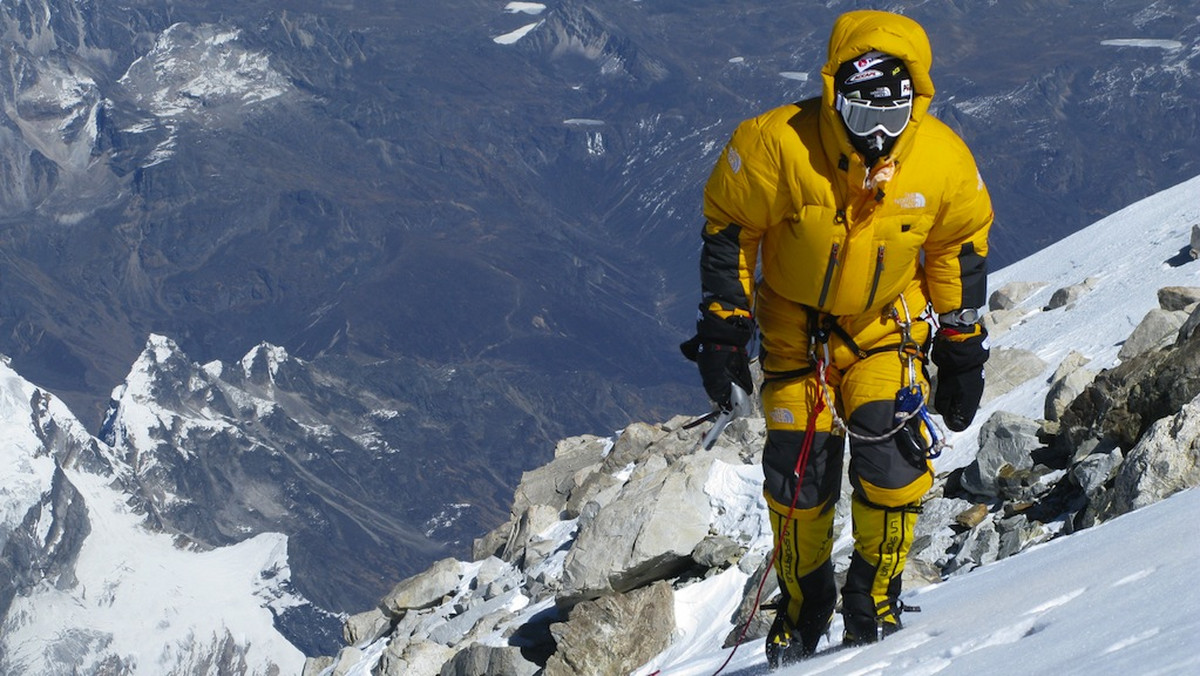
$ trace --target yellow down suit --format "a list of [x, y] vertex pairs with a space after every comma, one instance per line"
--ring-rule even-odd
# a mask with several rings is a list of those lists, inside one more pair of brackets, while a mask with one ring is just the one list
[[[849, 475], [853, 488], [852, 511], [855, 549], [843, 595], [843, 613], [866, 613], [885, 630], [897, 622], [899, 585], [920, 500], [933, 481], [928, 460], [906, 457], [893, 438], [873, 439], [892, 429], [896, 392], [909, 384], [900, 323], [912, 318], [912, 341], [923, 345], [929, 338], [929, 326], [916, 318], [930, 306], [935, 314], [985, 305], [987, 237], [992, 220], [992, 204], [969, 149], [951, 129], [927, 112], [935, 89], [928, 73], [933, 59], [924, 29], [908, 18], [884, 12], [856, 11], [841, 16], [834, 26], [822, 75], [823, 96], [782, 106], [740, 124], [719, 158], [705, 187], [701, 274], [704, 296], [701, 311], [718, 317], [751, 316], [760, 330], [764, 378], [762, 397], [769, 435], [763, 458], [766, 494], [776, 535], [778, 576], [787, 595], [787, 616], [805, 637], [825, 632], [837, 601], [830, 555], [834, 507], [840, 488], [845, 433], [833, 420], [834, 411], [851, 429]], [[833, 76], [840, 64], [874, 49], [902, 58], [911, 72], [914, 95], [911, 120], [889, 155], [869, 167], [853, 148], [835, 106]], [[797, 457], [811, 421], [815, 431], [801, 486], [797, 487]], [[823, 388], [814, 362], [829, 350]], [[778, 539], [795, 498], [785, 541]], [[930, 391], [921, 367], [916, 385]], [[827, 408], [810, 421], [819, 398]]]

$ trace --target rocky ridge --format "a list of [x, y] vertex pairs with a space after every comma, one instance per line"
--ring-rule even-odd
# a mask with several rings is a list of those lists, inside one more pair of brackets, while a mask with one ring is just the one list
[[[528, 675], [631, 673], [667, 647], [674, 632], [674, 595], [696, 582], [736, 567], [746, 578], [745, 597], [734, 617], [712, 619], [734, 623], [727, 647], [748, 622], [745, 640], [763, 637], [770, 618], [761, 610], [751, 618], [754, 596], [768, 563], [771, 537], [759, 491], [758, 455], [766, 432], [761, 417], [734, 421], [712, 451], [697, 451], [701, 429], [685, 429], [688, 418], [678, 417], [661, 424], [634, 423], [612, 438], [577, 436], [558, 443], [553, 461], [522, 476], [508, 522], [475, 542], [473, 562], [444, 559], [422, 573], [399, 583], [375, 608], [350, 617], [342, 630], [347, 646], [334, 656], [309, 659], [304, 674], [497, 674]], [[909, 589], [954, 576], [1150, 504], [1200, 481], [1200, 380], [1196, 362], [1200, 357], [1200, 288], [1170, 287], [1159, 290], [1159, 307], [1149, 312], [1122, 347], [1122, 364], [1096, 374], [1079, 354], [1071, 351], [1052, 375], [1041, 420], [997, 410], [981, 427], [978, 455], [970, 465], [941, 474], [925, 502], [905, 577]], [[989, 362], [987, 399], [998, 396], [1041, 370], [1030, 365], [1038, 356], [1008, 349]], [[1043, 285], [1012, 283], [994, 292], [984, 321], [995, 336], [1015, 320], [1016, 307]], [[1087, 282], [1057, 291], [1048, 312], [1091, 288]], [[841, 576], [849, 559], [850, 538], [841, 537], [834, 549], [835, 568]], [[835, 530], [848, 529], [847, 493], [839, 503]], [[775, 593], [771, 575], [763, 594]]]

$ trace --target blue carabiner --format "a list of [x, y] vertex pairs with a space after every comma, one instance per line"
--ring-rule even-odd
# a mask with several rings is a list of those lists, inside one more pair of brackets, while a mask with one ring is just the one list
[[[916, 384], [902, 389], [897, 394], [895, 409], [894, 422], [898, 424], [918, 418], [918, 425], [924, 425], [924, 430], [917, 429], [913, 431], [918, 435], [921, 448], [912, 450], [920, 453], [931, 460], [940, 456], [940, 440], [934, 423], [925, 404], [925, 400], [920, 388]], [[912, 444], [918, 443], [918, 439], [911, 439]]]
[[937, 433], [937, 429], [931, 416], [926, 406], [923, 403], [920, 407], [920, 417], [930, 438], [930, 446], [927, 455], [930, 459], [937, 459], [941, 454], [941, 440]]

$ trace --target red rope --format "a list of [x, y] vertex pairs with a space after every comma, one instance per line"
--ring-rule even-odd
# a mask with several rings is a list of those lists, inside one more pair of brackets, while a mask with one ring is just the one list
[[815, 434], [817, 418], [824, 406], [824, 398], [819, 394], [809, 418], [805, 435], [794, 471], [797, 478], [791, 501], [778, 538], [775, 543], [770, 561], [758, 586], [752, 609], [745, 621], [733, 648], [723, 663], [712, 676], [717, 676], [728, 666], [744, 639], [750, 624], [758, 610], [765, 583], [777, 559], [779, 550], [786, 537], [788, 529], [802, 485]]

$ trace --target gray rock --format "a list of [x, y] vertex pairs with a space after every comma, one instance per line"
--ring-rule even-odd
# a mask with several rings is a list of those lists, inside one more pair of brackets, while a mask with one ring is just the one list
[[[372, 676], [395, 676], [404, 672], [408, 666], [403, 659], [403, 654], [410, 641], [408, 637], [401, 637], [393, 636], [389, 640], [377, 663], [372, 670]], [[446, 649], [443, 645], [438, 647]]]
[[771, 555], [771, 551], [752, 550], [741, 557], [738, 563], [738, 569], [744, 573], [749, 574], [753, 574], [763, 566], [765, 566], [770, 559]]
[[480, 588], [482, 597], [486, 599], [495, 597], [520, 586], [522, 582], [522, 575], [514, 569], [512, 573], [496, 579], [484, 586]]
[[953, 555], [949, 550], [953, 547], [956, 541], [956, 534], [952, 526], [956, 516], [970, 507], [972, 503], [958, 498], [934, 497], [923, 502], [922, 512], [915, 525], [912, 545], [909, 556], [910, 560], [919, 560], [932, 565], [939, 569], [944, 568]]
[[1011, 282], [990, 293], [988, 304], [988, 309], [992, 311], [1002, 310], [1012, 310], [1025, 301], [1035, 292], [1046, 286], [1045, 282]]
[[997, 529], [999, 536], [999, 544], [996, 554], [997, 560], [1003, 559], [1021, 552], [1036, 544], [1048, 541], [1053, 536], [1043, 525], [1031, 523], [1025, 515], [1019, 514], [997, 522]]
[[737, 562], [746, 548], [740, 543], [725, 535], [709, 535], [698, 543], [691, 554], [691, 558], [698, 564], [707, 568], [726, 568]]
[[1089, 277], [1080, 283], [1059, 289], [1054, 292], [1045, 310], [1051, 310], [1067, 306], [1073, 303], [1079, 298], [1091, 290], [1098, 283], [1099, 279], [1095, 277]]
[[352, 616], [346, 620], [343, 626], [343, 640], [347, 645], [358, 646], [369, 643], [383, 636], [391, 627], [391, 618], [380, 609], [376, 608]]
[[1062, 362], [1051, 378], [1051, 383], [1044, 404], [1044, 417], [1050, 421], [1058, 421], [1062, 414], [1073, 400], [1081, 394], [1084, 390], [1096, 377], [1096, 373], [1082, 367], [1089, 360], [1078, 352], [1072, 351]]
[[[523, 568], [530, 568], [550, 553], [543, 548], [538, 549], [537, 544], [545, 542], [541, 534], [560, 521], [560, 507], [538, 504], [532, 504], [527, 507], [518, 519], [516, 529], [502, 550], [500, 557], [503, 561], [517, 563]], [[548, 549], [553, 550], [553, 545]]]
[[482, 560], [474, 579], [473, 587], [480, 590], [488, 588], [495, 582], [508, 578], [515, 577], [513, 568], [497, 557], [493, 556]]
[[1102, 519], [1108, 519], [1161, 500], [1179, 491], [1200, 484], [1200, 396], [1187, 403], [1177, 414], [1154, 422], [1143, 437], [1127, 455], [1114, 480], [1112, 489], [1104, 496], [1099, 512]]
[[1176, 336], [1176, 345], [1187, 341], [1196, 333], [1196, 329], [1200, 324], [1200, 306], [1191, 310], [1187, 318], [1181, 326]]
[[600, 465], [611, 445], [608, 439], [587, 435], [562, 440], [557, 444], [554, 459], [545, 465], [524, 473], [514, 495], [512, 515], [518, 518], [531, 506], [536, 504], [547, 505], [559, 510], [563, 509], [579, 470]]
[[1187, 313], [1164, 310], [1157, 307], [1149, 311], [1125, 341], [1118, 353], [1119, 358], [1126, 360], [1151, 350], [1155, 350], [1169, 345], [1175, 341], [1179, 330], [1187, 318]]
[[650, 581], [669, 577], [691, 563], [690, 555], [698, 543], [708, 535], [711, 509], [704, 487], [713, 460], [711, 455], [686, 456], [669, 468], [661, 458], [652, 458], [635, 470], [615, 501], [590, 511], [586, 507], [579, 520], [579, 532], [567, 555], [562, 576], [564, 597], [569, 600], [590, 598], [614, 591], [627, 591]]
[[398, 583], [387, 596], [380, 601], [380, 608], [391, 617], [397, 617], [412, 609], [422, 609], [434, 606], [456, 589], [462, 577], [461, 565], [453, 557], [438, 561], [425, 571]]
[[1193, 224], [1190, 239], [1190, 247], [1189, 252], [1192, 259], [1197, 259], [1200, 255], [1200, 224]]
[[963, 487], [977, 495], [996, 497], [1000, 495], [998, 480], [1001, 470], [1006, 466], [1016, 470], [1030, 469], [1034, 465], [1030, 452], [1042, 446], [1036, 435], [1040, 427], [1038, 423], [1023, 416], [1003, 411], [997, 411], [982, 426], [980, 432], [980, 447], [975, 461], [966, 467], [962, 476]]
[[939, 567], [919, 559], [909, 559], [901, 575], [903, 590], [910, 591], [941, 582], [943, 578]]
[[320, 656], [316, 657], [307, 657], [300, 676], [318, 676], [327, 670], [335, 664], [336, 658], [332, 656]]
[[944, 568], [945, 572], [950, 575], [957, 575], [967, 572], [980, 565], [993, 562], [998, 559], [1000, 544], [1000, 537], [993, 520], [989, 517], [977, 527], [967, 532], [954, 556]]
[[1055, 446], [1058, 453], [1081, 458], [1099, 447], [1119, 446], [1124, 450], [1132, 449], [1152, 423], [1162, 418], [1175, 415], [1181, 408], [1200, 394], [1200, 337], [1195, 337], [1165, 349], [1146, 352], [1100, 373], [1093, 382], [1063, 413]]
[[1072, 349], [1061, 361], [1050, 379], [1050, 383], [1053, 383], [1084, 367], [1091, 361], [1090, 358]]
[[1075, 463], [1069, 470], [1072, 480], [1083, 490], [1089, 501], [1094, 502], [1102, 492], [1105, 485], [1115, 474], [1123, 459], [1119, 450], [1092, 454]]
[[1160, 288], [1157, 293], [1160, 308], [1169, 311], [1190, 311], [1190, 307], [1200, 302], [1200, 287], [1171, 286]]
[[391, 641], [381, 656], [378, 667], [372, 672], [376, 676], [421, 676], [441, 673], [442, 666], [456, 654], [454, 650], [438, 643], [421, 639], [410, 642], [398, 641]]
[[473, 602], [467, 604], [461, 612], [429, 630], [427, 637], [430, 641], [436, 642], [451, 647], [462, 642], [481, 621], [490, 616], [497, 615], [510, 615], [506, 608], [519, 593], [514, 590], [494, 598], [482, 601], [477, 599]]
[[604, 471], [594, 471], [589, 473], [587, 477], [581, 481], [579, 486], [572, 490], [569, 496], [564, 509], [564, 518], [577, 518], [582, 511], [583, 506], [590, 501], [595, 501], [601, 504], [607, 504], [619, 491], [624, 482], [617, 474]]
[[465, 612], [469, 608], [470, 599], [455, 598], [449, 597], [435, 607], [421, 611], [410, 611], [398, 624], [393, 636], [407, 635], [411, 640], [428, 640], [431, 633], [443, 626], [453, 618]]
[[599, 471], [611, 473], [617, 472], [631, 463], [638, 463], [645, 460], [650, 452], [649, 448], [668, 434], [662, 427], [641, 423], [633, 423], [625, 428], [615, 442], [610, 453], [604, 459]]
[[495, 528], [482, 537], [473, 539], [472, 552], [472, 558], [477, 561], [501, 554], [517, 527], [518, 520], [516, 516], [511, 518]]
[[340, 650], [332, 669], [332, 676], [343, 676], [356, 666], [365, 656], [363, 651], [355, 647], [350, 646]]
[[1028, 313], [1027, 311], [1017, 308], [1005, 310], [1003, 309], [990, 311], [983, 315], [982, 319], [982, 323], [992, 337], [999, 336], [1022, 320]]
[[1000, 348], [992, 350], [985, 368], [986, 381], [983, 399], [985, 403], [1009, 391], [1031, 379], [1040, 376], [1048, 365], [1034, 352], [1018, 348]]
[[996, 485], [997, 495], [1007, 501], [1028, 502], [1035, 501], [1049, 492], [1054, 486], [1055, 481], [1062, 477], [1063, 471], [1053, 471], [1041, 465], [1019, 468], [1005, 464], [996, 475]]
[[545, 666], [544, 676], [605, 676], [630, 673], [667, 647], [675, 627], [673, 591], [668, 583], [660, 581], [647, 587], [624, 594], [615, 594], [579, 604], [571, 612], [567, 622], [550, 625], [558, 647]]
[[492, 646], [475, 643], [454, 655], [440, 670], [440, 676], [532, 676], [540, 670], [537, 665], [525, 659], [517, 646]]

